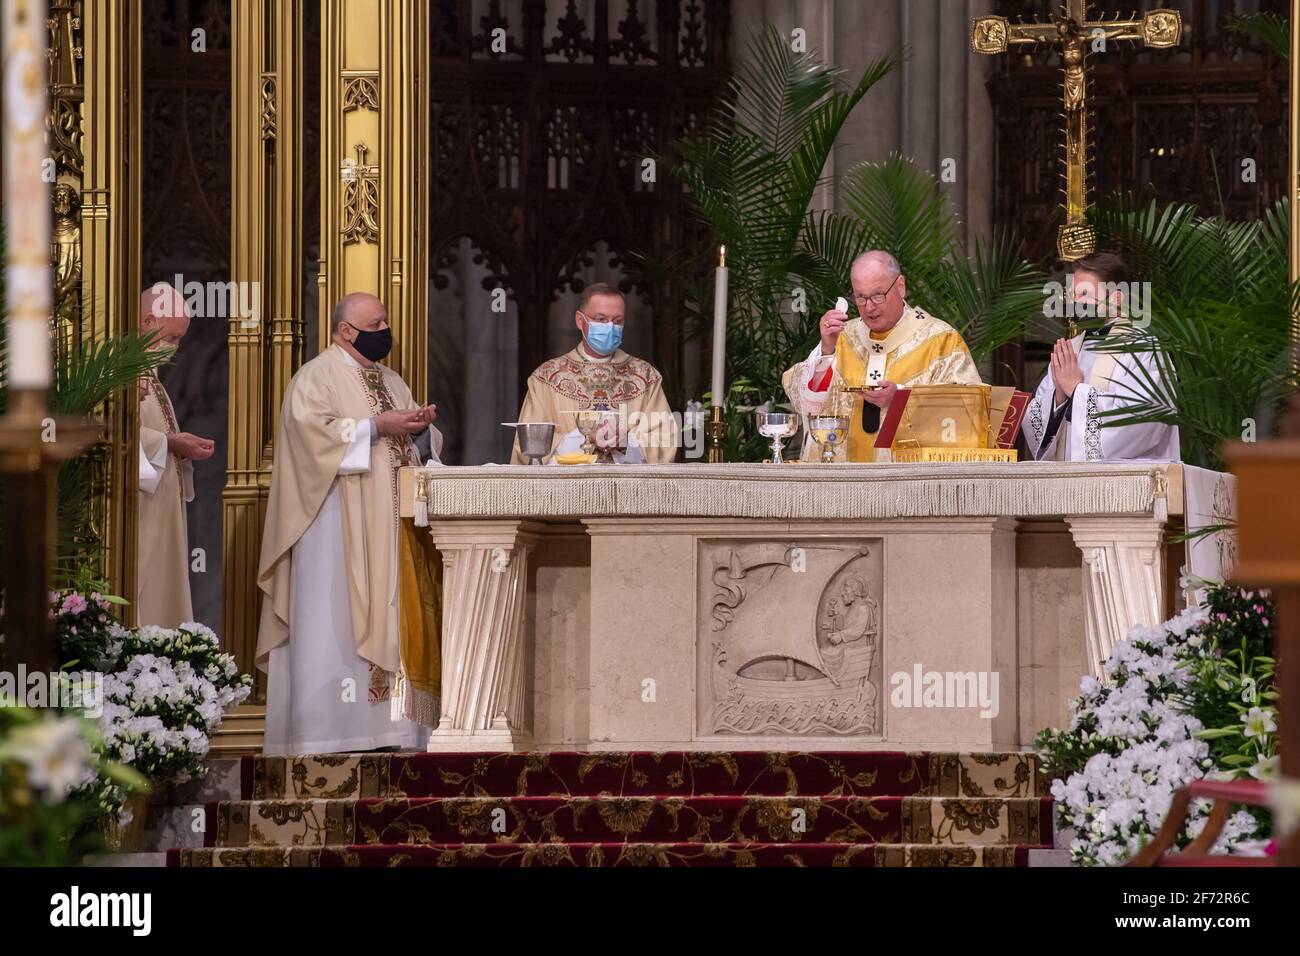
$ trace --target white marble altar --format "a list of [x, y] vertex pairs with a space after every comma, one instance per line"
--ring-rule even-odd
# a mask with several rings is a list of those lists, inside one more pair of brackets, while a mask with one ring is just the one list
[[434, 750], [609, 749], [909, 749], [975, 751], [1028, 747], [1039, 728], [1064, 722], [1077, 686], [1133, 624], [1155, 624], [1176, 609], [1183, 547], [1168, 542], [1182, 527], [1182, 465], [1157, 463], [1083, 464], [1032, 462], [1011, 464], [723, 465], [433, 468], [402, 471], [401, 512], [412, 516], [418, 494], [444, 565], [442, 716], [428, 746]]

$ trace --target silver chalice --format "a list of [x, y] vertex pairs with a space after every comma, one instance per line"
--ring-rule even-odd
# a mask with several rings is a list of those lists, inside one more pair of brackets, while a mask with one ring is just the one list
[[554, 423], [516, 423], [516, 428], [520, 451], [523, 456], [529, 459], [531, 465], [541, 465], [544, 457], [550, 453], [552, 446], [556, 427]]
[[772, 464], [784, 464], [783, 454], [784, 440], [794, 435], [799, 428], [799, 418], [796, 414], [784, 412], [756, 411], [755, 416], [759, 434], [772, 440]]

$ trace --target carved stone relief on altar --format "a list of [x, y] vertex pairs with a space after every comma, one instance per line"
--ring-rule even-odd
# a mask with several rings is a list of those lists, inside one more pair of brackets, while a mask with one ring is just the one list
[[810, 736], [882, 735], [881, 683], [883, 627], [883, 565], [881, 540], [799, 542], [701, 541], [697, 650], [706, 679], [700, 682], [697, 702], [700, 730], [707, 734]]

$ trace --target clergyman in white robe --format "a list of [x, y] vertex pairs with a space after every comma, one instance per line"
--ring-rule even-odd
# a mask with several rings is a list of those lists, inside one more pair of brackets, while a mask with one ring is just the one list
[[[399, 556], [396, 475], [400, 465], [420, 463], [419, 441], [427, 437], [429, 460], [439, 463], [440, 432], [430, 426], [416, 436], [377, 433], [375, 414], [419, 409], [397, 372], [377, 363], [364, 366], [340, 345], [337, 321], [335, 343], [299, 370], [287, 389], [276, 445], [275, 470], [264, 535], [259, 585], [264, 594], [257, 658], [268, 676], [265, 754], [330, 753], [420, 747], [427, 739], [427, 728], [402, 717], [394, 685], [402, 669], [399, 645]], [[379, 307], [378, 301], [368, 296], [359, 308]]]
[[1109, 425], [1101, 413], [1126, 407], [1138, 397], [1149, 394], [1148, 378], [1163, 390], [1160, 368], [1153, 353], [1118, 353], [1097, 351], [1094, 346], [1125, 325], [1121, 320], [1101, 330], [1080, 334], [1069, 341], [1084, 379], [1064, 401], [1057, 402], [1056, 387], [1050, 366], [1028, 406], [1021, 427], [1034, 460], [1089, 462], [1125, 460], [1180, 461], [1179, 433], [1176, 426], [1159, 422], [1123, 425]]

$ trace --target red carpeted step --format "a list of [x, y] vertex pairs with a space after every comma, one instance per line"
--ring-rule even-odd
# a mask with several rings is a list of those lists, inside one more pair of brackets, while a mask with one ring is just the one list
[[953, 796], [1030, 796], [1044, 792], [1033, 753], [967, 755], [878, 751], [820, 752], [658, 752], [446, 754], [429, 753], [245, 757], [241, 793], [244, 799], [495, 796], [667, 796], [744, 795], [907, 796], [923, 794]]
[[332, 868], [355, 867], [600, 867], [605, 866], [706, 867], [873, 866], [872, 844], [620, 843], [587, 843], [507, 844], [438, 844], [419, 846], [349, 846], [313, 848], [237, 848], [169, 851], [168, 865], [186, 867], [311, 867]]
[[448, 844], [417, 846], [349, 846], [313, 848], [284, 847], [169, 850], [168, 867], [485, 867], [510, 868], [530, 866], [569, 867], [633, 866], [666, 867], [926, 866], [1026, 866], [1030, 849], [1047, 848], [1029, 845], [1009, 847], [925, 847], [926, 854], [906, 853], [901, 845], [831, 844], [556, 843], [552, 844]]
[[167, 859], [171, 866], [656, 866], [1026, 866], [1029, 849], [1050, 844], [1052, 803], [1033, 753], [959, 753], [714, 751], [484, 754], [376, 753], [244, 758], [241, 800], [208, 804], [206, 849], [173, 851]]
[[467, 840], [500, 843], [584, 842], [819, 843], [895, 842], [901, 839], [902, 797], [750, 797], [586, 797], [440, 798], [280, 801], [236, 801], [210, 804], [205, 846], [296, 846], [459, 843]]

